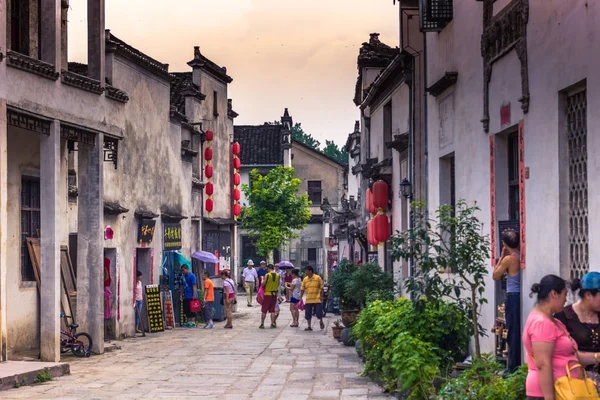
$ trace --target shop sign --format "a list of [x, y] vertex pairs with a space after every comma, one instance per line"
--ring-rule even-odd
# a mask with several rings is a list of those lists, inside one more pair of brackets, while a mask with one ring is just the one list
[[141, 244], [148, 244], [152, 242], [153, 238], [153, 233], [154, 235], [156, 221], [152, 219], [142, 219], [139, 226], [138, 237], [138, 242]]
[[163, 317], [162, 308], [161, 298], [159, 289], [158, 285], [145, 285], [146, 299], [146, 303], [148, 315], [149, 327], [149, 333], [160, 332], [164, 331]]
[[163, 226], [163, 237], [164, 249], [165, 251], [176, 250], [180, 250], [182, 246], [181, 237], [181, 223], [165, 223]]

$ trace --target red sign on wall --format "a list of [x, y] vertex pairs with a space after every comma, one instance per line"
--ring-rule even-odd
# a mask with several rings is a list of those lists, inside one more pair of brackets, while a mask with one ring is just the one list
[[511, 114], [510, 103], [504, 105], [502, 105], [500, 111], [501, 127], [505, 127], [506, 125], [510, 124], [511, 120]]

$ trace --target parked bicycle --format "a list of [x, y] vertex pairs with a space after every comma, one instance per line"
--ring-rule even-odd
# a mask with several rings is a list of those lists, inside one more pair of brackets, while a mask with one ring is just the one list
[[[76, 331], [79, 325], [75, 323], [66, 325], [69, 331], [65, 331], [61, 329], [61, 354], [70, 351], [77, 357], [91, 357], [92, 338], [89, 334], [84, 332], [76, 333]], [[64, 313], [60, 313], [60, 318], [65, 317], [74, 320], [72, 316], [65, 315]]]

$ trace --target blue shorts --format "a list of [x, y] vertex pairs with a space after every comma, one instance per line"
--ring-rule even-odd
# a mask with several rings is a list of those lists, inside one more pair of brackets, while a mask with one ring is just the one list
[[301, 299], [297, 299], [293, 297], [290, 298], [290, 303], [295, 304], [297, 304], [300, 300]]

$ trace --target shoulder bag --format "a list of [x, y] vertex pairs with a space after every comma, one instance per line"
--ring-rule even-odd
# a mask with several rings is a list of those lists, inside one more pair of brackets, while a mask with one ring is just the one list
[[[567, 363], [565, 367], [566, 371], [566, 375], [555, 380], [554, 384], [555, 396], [555, 400], [596, 400], [600, 399], [595, 382], [588, 378], [585, 369], [582, 364], [577, 351], [577, 348], [571, 336], [554, 321], [551, 321], [571, 340], [578, 362], [574, 364]], [[573, 378], [571, 375], [571, 371], [579, 367], [583, 379], [579, 378]], [[530, 354], [531, 359], [535, 362], [533, 355]]]

